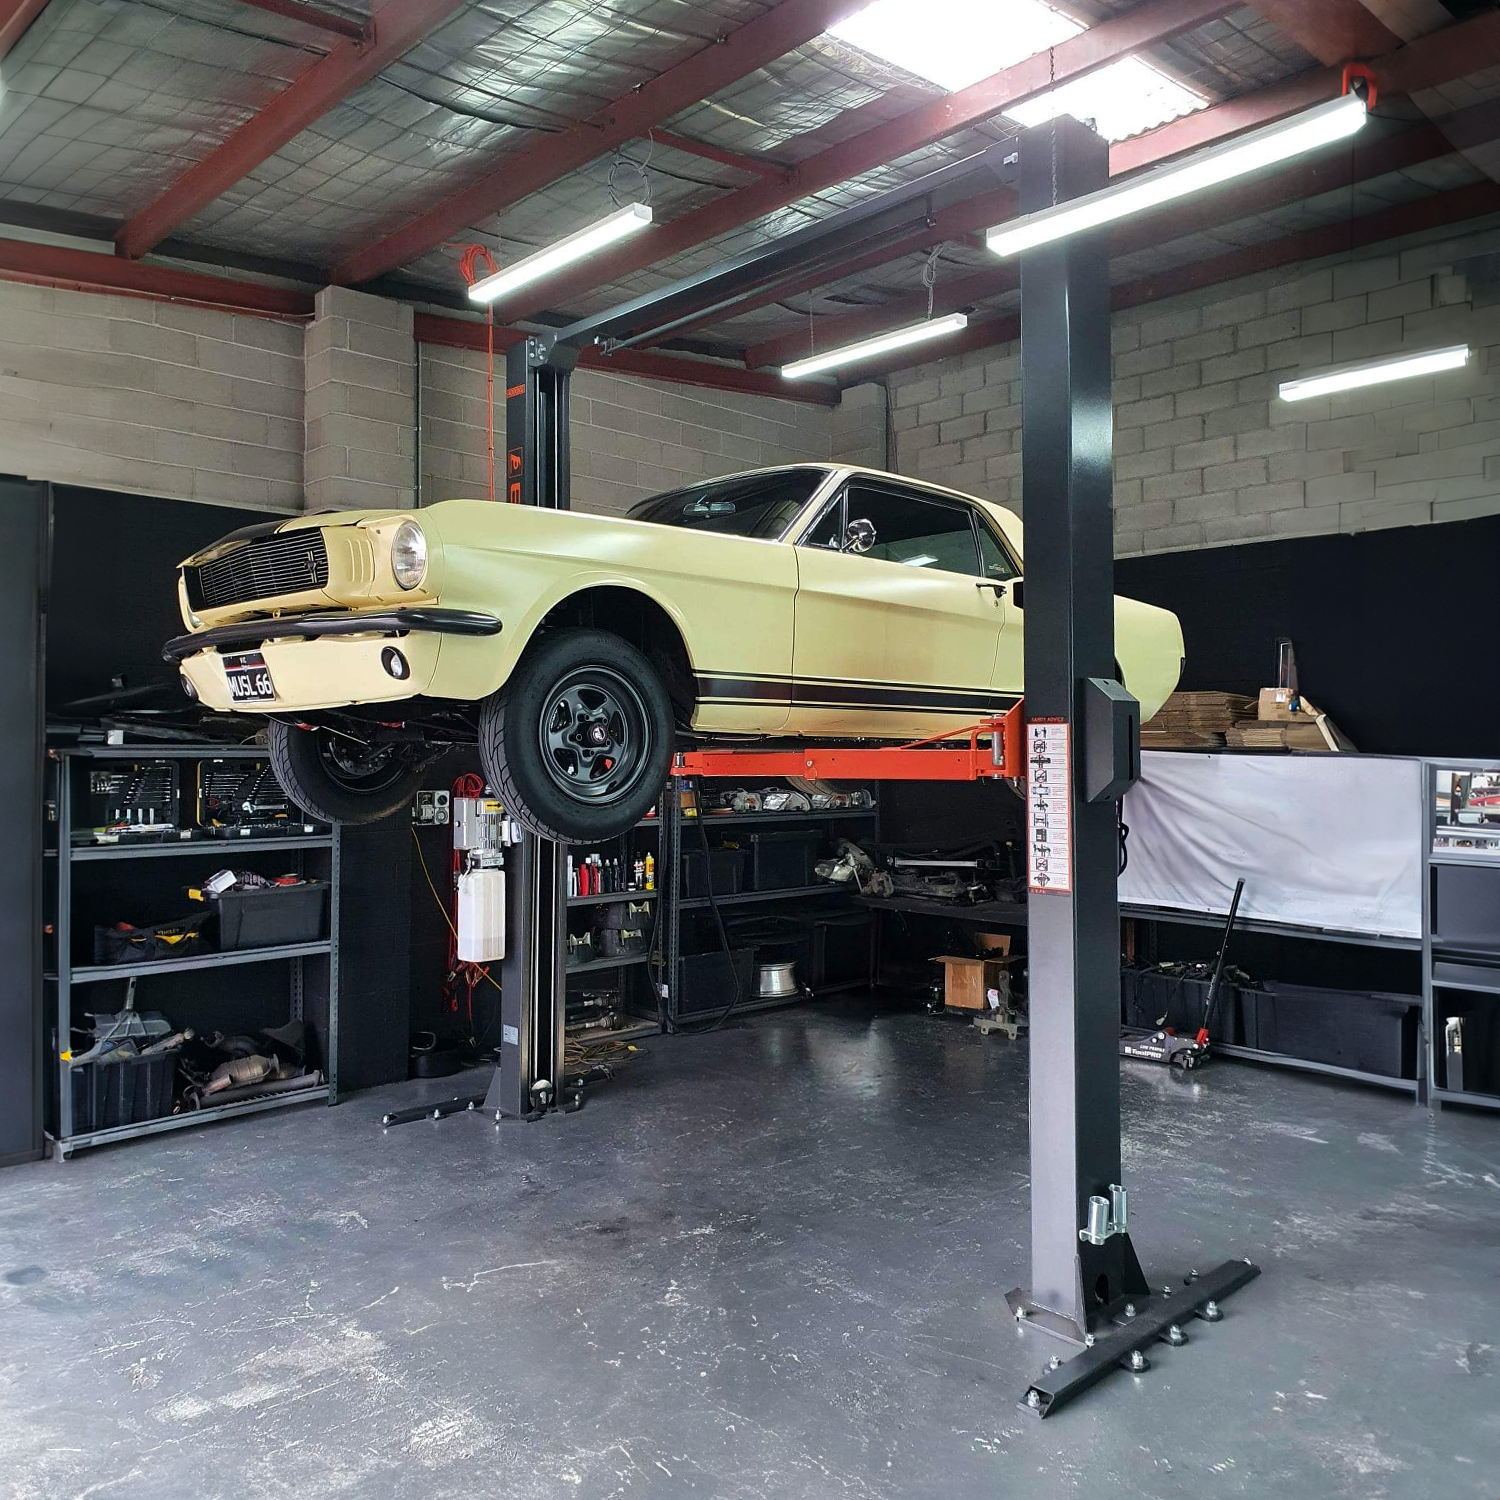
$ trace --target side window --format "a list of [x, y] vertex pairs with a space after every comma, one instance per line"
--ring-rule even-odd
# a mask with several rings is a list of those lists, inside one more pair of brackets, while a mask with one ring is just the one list
[[1018, 576], [1018, 570], [1011, 556], [1001, 545], [984, 519], [976, 514], [975, 523], [978, 535], [983, 577], [1004, 581]]
[[848, 524], [864, 519], [874, 527], [874, 542], [864, 555], [872, 558], [911, 566], [975, 576], [981, 572], [970, 508], [962, 504], [917, 496], [903, 491], [854, 480], [846, 491]]
[[843, 494], [834, 499], [804, 537], [799, 545], [837, 551], [841, 548], [844, 533], [843, 508]]

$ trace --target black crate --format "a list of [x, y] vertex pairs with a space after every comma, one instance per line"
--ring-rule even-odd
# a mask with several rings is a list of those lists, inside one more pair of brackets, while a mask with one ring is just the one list
[[162, 1117], [171, 1113], [175, 1086], [177, 1055], [174, 1051], [144, 1057], [128, 1058], [113, 1062], [98, 1061], [74, 1065], [71, 1070], [72, 1135], [85, 1134]]
[[812, 966], [813, 944], [812, 936], [805, 923], [793, 917], [778, 913], [758, 913], [752, 916], [731, 917], [726, 923], [731, 943], [735, 945], [755, 948], [757, 965], [772, 963], [795, 962], [798, 966], [798, 978], [806, 982]]
[[750, 834], [750, 890], [767, 891], [803, 888], [813, 883], [813, 867], [824, 836], [819, 830], [795, 830], [758, 831]]
[[872, 982], [872, 939], [874, 914], [866, 910], [832, 913], [809, 920], [812, 943], [812, 959], [807, 981], [816, 990], [826, 986]]
[[[1165, 1025], [1179, 1035], [1194, 1035], [1203, 1024], [1204, 1012], [1210, 981], [1202, 979], [1178, 977], [1151, 970], [1122, 969], [1122, 1022], [1131, 1028], [1154, 1029], [1165, 1016]], [[1211, 1027], [1212, 1037], [1227, 1044], [1254, 1045], [1246, 1042], [1240, 988], [1222, 980]]]
[[679, 965], [678, 991], [675, 1008], [677, 1016], [685, 1016], [720, 1010], [738, 1001], [741, 1006], [756, 1000], [755, 973], [756, 949], [749, 947], [733, 948], [727, 956], [722, 950], [681, 957]]
[[686, 849], [682, 861], [682, 894], [684, 898], [700, 898], [710, 895], [709, 880], [711, 871], [712, 893], [716, 895], [736, 894], [743, 891], [748, 854], [744, 849], [710, 848], [706, 861], [703, 849]]
[[219, 948], [230, 951], [315, 942], [326, 937], [329, 887], [325, 881], [309, 880], [293, 885], [226, 891], [214, 899], [219, 919]]
[[[1441, 1086], [1473, 1093], [1500, 1095], [1500, 1000], [1493, 996], [1438, 986], [1434, 990], [1433, 1009], [1438, 1058], [1438, 1081]], [[1445, 1032], [1447, 1021], [1455, 1016], [1462, 1020], [1462, 1077], [1457, 1079], [1447, 1057]]]
[[1500, 868], [1473, 866], [1438, 866], [1433, 869], [1434, 884], [1431, 915], [1432, 943], [1435, 948], [1492, 955], [1500, 952]]
[[1415, 1078], [1419, 1012], [1411, 997], [1374, 992], [1348, 991], [1267, 981], [1260, 988], [1241, 990], [1246, 1045], [1307, 1060], [1394, 1078]]

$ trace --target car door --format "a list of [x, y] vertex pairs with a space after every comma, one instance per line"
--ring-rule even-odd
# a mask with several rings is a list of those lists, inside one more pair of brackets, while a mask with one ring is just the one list
[[[975, 722], [994, 705], [992, 679], [1005, 600], [982, 580], [973, 509], [962, 501], [858, 474], [849, 480], [839, 500], [810, 528], [797, 549], [798, 587], [794, 611], [792, 731], [817, 734], [916, 737]], [[849, 531], [863, 531], [868, 545], [859, 553], [844, 544]]]
[[1021, 573], [1016, 555], [981, 510], [976, 509], [975, 520], [980, 553], [980, 571], [983, 584], [995, 595], [1000, 615], [1000, 630], [991, 683], [997, 691], [997, 706], [1004, 706], [1022, 695], [1024, 675], [1024, 613], [1017, 603]]

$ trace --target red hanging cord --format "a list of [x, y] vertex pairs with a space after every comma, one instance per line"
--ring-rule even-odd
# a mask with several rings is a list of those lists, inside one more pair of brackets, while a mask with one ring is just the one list
[[[495, 499], [494, 369], [493, 318], [493, 305], [486, 304], [487, 338], [486, 402], [488, 419], [487, 447], [488, 469], [488, 500], [493, 503]], [[487, 274], [496, 274], [499, 268], [491, 253], [485, 246], [475, 243], [464, 247], [459, 264], [467, 285], [471, 287], [479, 280], [478, 261], [482, 258], [488, 268]]]

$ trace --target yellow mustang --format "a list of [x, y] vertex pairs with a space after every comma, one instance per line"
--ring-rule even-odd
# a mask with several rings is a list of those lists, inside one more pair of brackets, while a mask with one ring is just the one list
[[[577, 842], [608, 837], [634, 824], [660, 795], [677, 738], [801, 737], [900, 740], [956, 731], [1014, 703], [1023, 690], [1022, 523], [992, 503], [883, 472], [809, 463], [714, 479], [641, 502], [624, 518], [452, 499], [414, 512], [332, 512], [239, 530], [184, 561], [179, 603], [190, 633], [167, 643], [189, 696], [214, 709], [267, 714], [270, 758], [286, 792], [314, 817], [358, 823], [389, 815], [408, 801], [425, 767], [442, 749], [477, 741], [484, 771], [512, 815], [541, 835]], [[1148, 719], [1176, 686], [1183, 653], [1177, 617], [1136, 600], [1116, 599], [1116, 653], [1123, 679]]]

